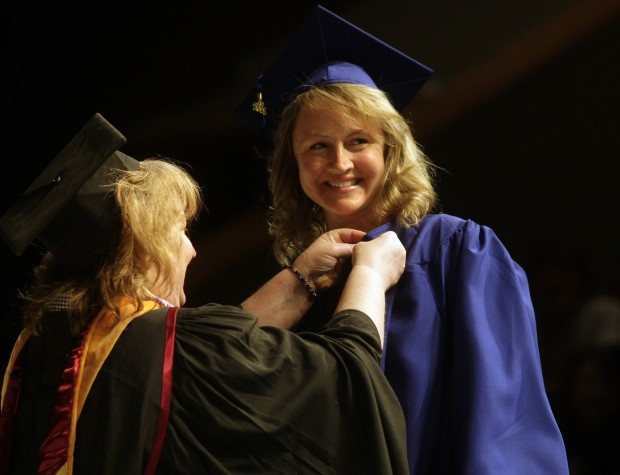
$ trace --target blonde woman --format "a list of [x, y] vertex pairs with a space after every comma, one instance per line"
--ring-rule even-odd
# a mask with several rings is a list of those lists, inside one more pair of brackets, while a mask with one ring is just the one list
[[[268, 158], [272, 199], [268, 220], [276, 259], [283, 265], [294, 261], [321, 233], [342, 227], [361, 230], [369, 242], [393, 231], [408, 252], [405, 270], [397, 285], [387, 294], [384, 371], [405, 412], [410, 474], [567, 474], [568, 470], [564, 444], [545, 393], [537, 345], [536, 324], [526, 276], [491, 229], [460, 217], [434, 213], [436, 197], [433, 185], [433, 167], [416, 142], [401, 111], [431, 74], [429, 69], [322, 7], [318, 7], [295, 35], [291, 43], [263, 75], [237, 111], [240, 116], [273, 135], [273, 148]], [[337, 302], [342, 287], [335, 286], [320, 294], [296, 331], [318, 331]], [[349, 272], [344, 262], [341, 277], [345, 279]]]

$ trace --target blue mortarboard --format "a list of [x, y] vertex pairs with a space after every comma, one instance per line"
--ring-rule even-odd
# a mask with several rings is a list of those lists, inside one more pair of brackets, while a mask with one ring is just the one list
[[100, 260], [111, 235], [118, 224], [116, 206], [106, 190], [101, 187], [113, 179], [109, 169], [136, 169], [139, 165], [138, 161], [118, 151], [127, 140], [99, 114], [95, 114], [41, 173], [16, 202], [0, 219], [0, 235], [15, 255], [20, 255], [31, 242], [38, 240], [58, 258], [70, 271], [79, 272], [88, 270]]
[[[256, 87], [245, 98], [236, 111], [236, 115], [255, 126], [266, 124], [271, 127], [276, 124], [282, 110], [300, 93], [312, 85], [317, 86], [332, 83], [357, 83], [380, 89], [387, 93], [396, 109], [402, 111], [434, 71], [319, 5], [315, 9], [295, 34], [291, 42], [265, 73], [260, 76]], [[263, 103], [257, 100], [259, 93]]]

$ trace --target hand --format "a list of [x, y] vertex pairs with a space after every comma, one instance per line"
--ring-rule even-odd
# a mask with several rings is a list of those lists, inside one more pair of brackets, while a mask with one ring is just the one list
[[388, 231], [371, 241], [365, 242], [360, 242], [354, 246], [352, 257], [352, 266], [366, 266], [379, 275], [384, 283], [384, 290], [387, 290], [397, 282], [404, 271], [406, 252], [401, 242], [393, 231]]
[[293, 264], [299, 271], [303, 275], [311, 282], [317, 291], [323, 290], [332, 286], [337, 279], [340, 268], [343, 261], [352, 255], [354, 245], [359, 242], [365, 236], [364, 232], [352, 229], [344, 228], [330, 231], [325, 233], [320, 236], [303, 252], [299, 255]]

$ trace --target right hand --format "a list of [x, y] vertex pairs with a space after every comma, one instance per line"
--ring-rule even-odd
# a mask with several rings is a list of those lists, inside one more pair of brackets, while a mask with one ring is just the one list
[[406, 254], [405, 249], [395, 233], [393, 231], [389, 231], [370, 241], [360, 242], [354, 246], [352, 257], [352, 266], [364, 266], [369, 267], [381, 277], [384, 283], [384, 290], [387, 290], [397, 283], [404, 270]]
[[330, 287], [336, 281], [342, 262], [351, 256], [354, 245], [363, 239], [366, 233], [353, 229], [344, 228], [333, 230], [325, 233], [320, 236], [303, 252], [295, 260], [294, 265], [307, 279], [311, 281], [316, 290], [320, 291]]

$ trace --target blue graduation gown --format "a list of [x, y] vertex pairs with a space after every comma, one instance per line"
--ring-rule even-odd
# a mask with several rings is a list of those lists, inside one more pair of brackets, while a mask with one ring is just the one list
[[[417, 227], [400, 229], [390, 222], [368, 233], [366, 239], [372, 239], [389, 230], [396, 231], [407, 252], [406, 268], [399, 282], [387, 295], [384, 370], [404, 410], [407, 426], [408, 456], [411, 474], [537, 474], [552, 475], [569, 473], [565, 447], [545, 393], [538, 348], [535, 319], [526, 276], [491, 229], [466, 220], [443, 214], [428, 215]], [[335, 287], [329, 294], [322, 295], [296, 331], [313, 330], [335, 305], [340, 289]]]

